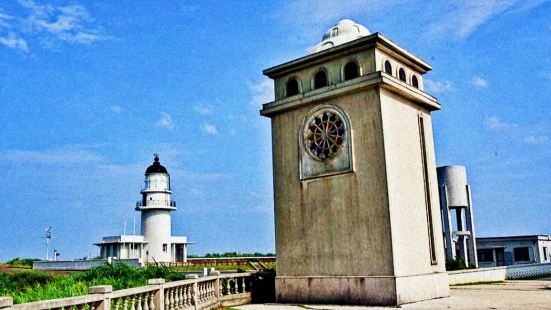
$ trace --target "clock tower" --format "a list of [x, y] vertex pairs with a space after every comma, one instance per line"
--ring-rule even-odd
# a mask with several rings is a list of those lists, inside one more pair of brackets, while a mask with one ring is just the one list
[[275, 81], [275, 101], [264, 104], [260, 114], [271, 119], [272, 129], [277, 267], [276, 294], [278, 302], [395, 305], [449, 295], [449, 290], [445, 262], [431, 119], [431, 112], [440, 109], [438, 101], [423, 90], [423, 75], [431, 69], [430, 65], [379, 33], [371, 33], [364, 27], [350, 20], [343, 20], [326, 32], [321, 43], [313, 47], [308, 55], [265, 70], [264, 74]]

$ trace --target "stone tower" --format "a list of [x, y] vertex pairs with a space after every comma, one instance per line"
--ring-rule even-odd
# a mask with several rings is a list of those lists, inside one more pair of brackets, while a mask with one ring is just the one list
[[171, 242], [172, 235], [171, 230], [171, 212], [176, 210], [176, 204], [171, 198], [172, 193], [170, 189], [170, 176], [165, 167], [160, 164], [158, 155], [155, 155], [153, 164], [146, 169], [145, 176], [145, 188], [141, 190], [142, 200], [136, 204], [136, 210], [141, 212], [141, 232], [147, 242], [146, 253], [146, 261], [151, 262], [169, 262], [173, 261], [172, 255]]
[[431, 118], [431, 112], [440, 109], [440, 103], [423, 90], [423, 74], [432, 69], [427, 63], [378, 33], [370, 34], [366, 28], [350, 20], [343, 20], [326, 32], [321, 43], [312, 48], [311, 54], [265, 70], [264, 74], [275, 81], [275, 101], [263, 105], [261, 115], [271, 118], [272, 129], [277, 266], [276, 293], [278, 302], [297, 302], [394, 305], [445, 296], [449, 293], [443, 246]]

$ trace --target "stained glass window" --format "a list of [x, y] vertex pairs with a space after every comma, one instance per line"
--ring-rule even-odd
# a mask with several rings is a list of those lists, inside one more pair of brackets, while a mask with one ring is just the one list
[[346, 137], [346, 127], [344, 122], [339, 115], [331, 111], [323, 111], [312, 118], [307, 125], [305, 132], [305, 140], [306, 148], [311, 155], [318, 160], [323, 161], [331, 159], [338, 153], [342, 146]]

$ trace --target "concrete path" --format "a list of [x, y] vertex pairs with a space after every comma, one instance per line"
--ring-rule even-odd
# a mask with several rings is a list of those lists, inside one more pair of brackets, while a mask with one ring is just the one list
[[[397, 308], [410, 309], [465, 309], [546, 309], [551, 310], [551, 278], [539, 280], [523, 280], [507, 281], [502, 283], [492, 284], [457, 286], [452, 287], [450, 297], [402, 305]], [[346, 310], [367, 309], [390, 309], [387, 307], [371, 307], [349, 306], [319, 305], [293, 305], [271, 304], [265, 304], [261, 305], [246, 305], [233, 308], [245, 310], [273, 310], [277, 309], [286, 310], [310, 309], [321, 310], [333, 310], [342, 309]]]

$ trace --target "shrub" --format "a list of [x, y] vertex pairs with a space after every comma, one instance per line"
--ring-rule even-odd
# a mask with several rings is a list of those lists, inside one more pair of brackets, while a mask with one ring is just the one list
[[25, 258], [19, 259], [21, 258], [17, 257], [5, 263], [10, 267], [15, 268], [26, 268], [28, 269], [32, 268], [33, 262], [36, 261], [40, 261], [40, 259], [32, 258]]
[[447, 258], [446, 261], [446, 270], [449, 271], [457, 270], [470, 269], [474, 269], [475, 265], [471, 263], [468, 267], [465, 262], [462, 258], [457, 258], [455, 259], [451, 258]]

